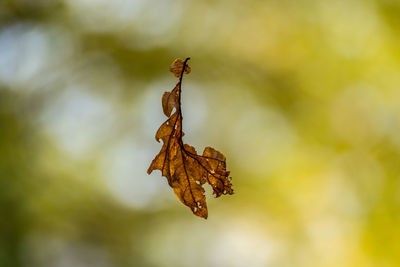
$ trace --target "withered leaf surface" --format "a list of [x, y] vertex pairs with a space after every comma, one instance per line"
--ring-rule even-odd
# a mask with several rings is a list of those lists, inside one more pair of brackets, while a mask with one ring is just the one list
[[[191, 71], [187, 63], [190, 58], [183, 60], [178, 58], [170, 65], [170, 70], [179, 80], [174, 89], [170, 92], [165, 92], [162, 97], [162, 102], [163, 112], [168, 118], [160, 127], [156, 133], [155, 138], [159, 143], [161, 139], [163, 143], [161, 150], [153, 160], [147, 172], [149, 174], [154, 170], [160, 170], [163, 176], [167, 178], [169, 184], [173, 189], [175, 194], [182, 203], [190, 208], [195, 215], [206, 219], [208, 215], [205, 193], [203, 184], [207, 183], [211, 185], [213, 190], [213, 194], [218, 197], [224, 194], [233, 194], [231, 179], [229, 175], [230, 172], [226, 170], [226, 157], [220, 152], [211, 147], [206, 147], [202, 155], [198, 155], [195, 149], [191, 146], [183, 143], [182, 138], [184, 134], [182, 128], [182, 122], [181, 97], [183, 73], [187, 74]], [[175, 109], [174, 113], [171, 112]]]
[[185, 66], [184, 74], [188, 74], [191, 72], [191, 68], [186, 64], [187, 62], [187, 61], [180, 58], [178, 58], [174, 60], [170, 66], [170, 70], [175, 76], [176, 77], [181, 77], [183, 66]]

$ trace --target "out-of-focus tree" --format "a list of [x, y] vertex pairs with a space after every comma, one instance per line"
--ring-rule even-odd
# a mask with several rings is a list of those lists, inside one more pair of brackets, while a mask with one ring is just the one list
[[[330, 1], [269, 1], [75, 0], [2, 0], [0, 4], [0, 266], [269, 266], [398, 266], [400, 262], [399, 250], [400, 172], [400, 96], [399, 18], [397, 1], [352, 0]], [[161, 94], [174, 86], [167, 67], [175, 57], [189, 57], [193, 71], [182, 92], [186, 134], [183, 140], [199, 149], [211, 144], [226, 154], [235, 192], [234, 196], [207, 203], [211, 215], [206, 222], [193, 218], [171, 193], [166, 180], [158, 173], [146, 174], [147, 167], [160, 147], [154, 140], [154, 134], [163, 120], [160, 99]]]

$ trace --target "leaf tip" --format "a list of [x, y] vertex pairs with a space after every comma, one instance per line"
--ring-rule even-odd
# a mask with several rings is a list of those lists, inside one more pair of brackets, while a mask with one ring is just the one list
[[202, 208], [204, 209], [199, 209], [196, 211], [192, 210], [193, 214], [194, 214], [199, 217], [204, 219], [207, 220], [208, 216], [208, 212], [207, 208]]

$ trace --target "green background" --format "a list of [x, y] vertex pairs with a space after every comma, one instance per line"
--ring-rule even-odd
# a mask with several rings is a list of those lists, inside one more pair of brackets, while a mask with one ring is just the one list
[[[385, 267], [400, 266], [400, 0], [340, 0], [334, 1], [292, 0], [220, 0], [214, 1], [184, 0], [0, 0], [0, 266], [17, 267], [233, 266], [322, 267], [338, 266]], [[205, 146], [211, 146], [225, 153], [236, 194], [215, 199], [207, 187], [209, 220], [200, 219], [178, 201], [159, 171], [147, 176], [146, 169], [161, 147], [154, 139], [155, 132], [165, 119], [161, 107], [161, 97], [164, 91], [171, 90], [177, 81], [167, 68], [176, 57], [190, 57], [192, 72], [184, 77], [183, 90], [184, 141], [201, 152]]]

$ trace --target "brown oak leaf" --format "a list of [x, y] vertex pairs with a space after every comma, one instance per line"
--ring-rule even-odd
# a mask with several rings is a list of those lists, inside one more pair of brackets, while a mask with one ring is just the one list
[[[149, 174], [154, 170], [160, 170], [163, 176], [167, 178], [169, 184], [173, 189], [175, 194], [182, 203], [190, 208], [195, 215], [206, 219], [208, 215], [205, 193], [203, 184], [208, 183], [212, 187], [214, 196], [218, 197], [224, 194], [233, 194], [231, 179], [229, 176], [230, 172], [226, 170], [226, 157], [220, 152], [211, 147], [205, 147], [202, 155], [198, 155], [194, 147], [184, 144], [182, 138], [184, 134], [182, 128], [182, 122], [181, 97], [183, 73], [187, 74], [191, 71], [187, 63], [190, 58], [183, 60], [178, 58], [170, 65], [170, 70], [179, 80], [174, 89], [170, 92], [165, 92], [162, 97], [162, 102], [163, 112], [168, 118], [160, 127], [156, 133], [155, 137], [158, 142], [162, 140], [163, 146], [152, 162], [147, 172]], [[175, 113], [171, 114], [175, 108]]]

